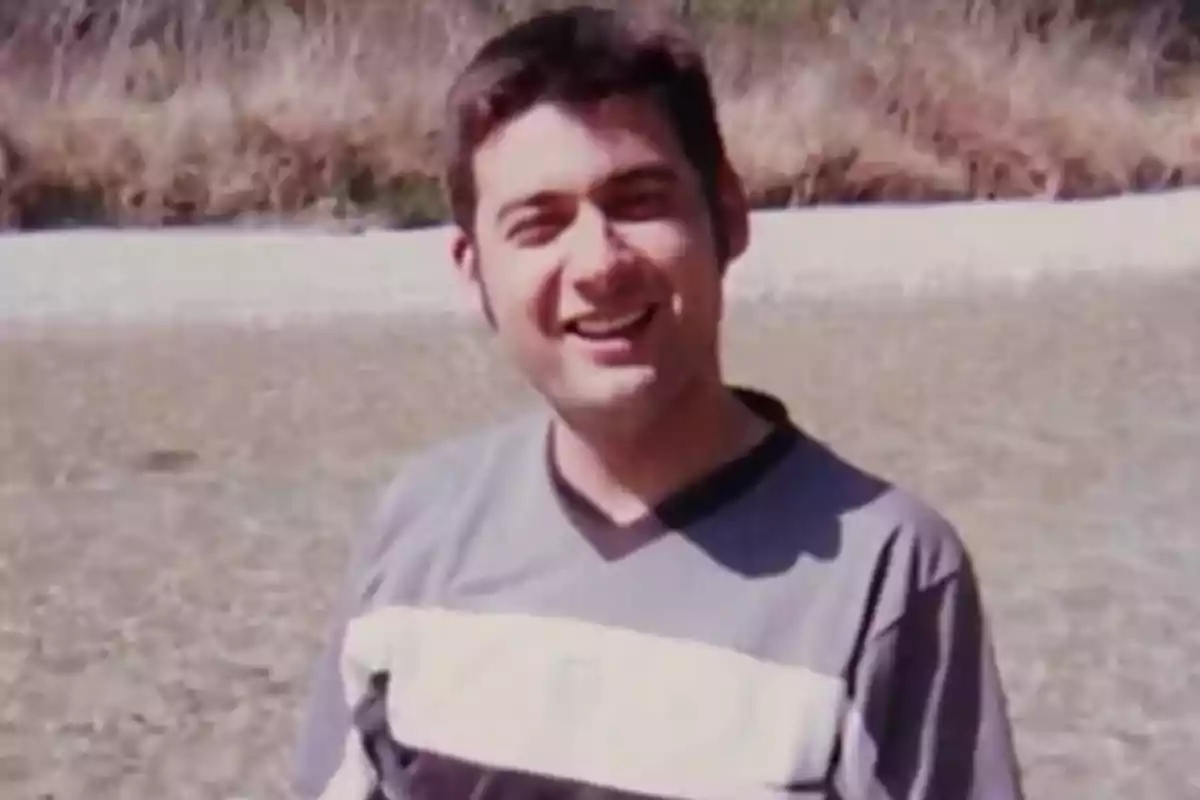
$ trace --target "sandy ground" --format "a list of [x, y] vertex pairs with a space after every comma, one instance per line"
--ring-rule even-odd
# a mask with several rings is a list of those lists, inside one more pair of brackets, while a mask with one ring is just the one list
[[[505, 412], [526, 397], [477, 330], [454, 323], [361, 315], [283, 328], [195, 323], [158, 328], [0, 323], [0, 796], [6, 798], [281, 798], [297, 707], [342, 566], [346, 538], [362, 519], [400, 451]], [[1031, 799], [1200, 797], [1200, 628], [1200, 542], [1200, 270], [1148, 277], [1131, 268], [1121, 279], [1073, 276], [936, 298], [808, 299], [740, 306], [731, 314], [727, 361], [734, 377], [781, 392], [803, 423], [851, 456], [923, 493], [957, 522], [979, 563], [1008, 685]]]
[[[373, 231], [360, 235], [334, 235], [312, 230], [241, 230], [191, 228], [150, 231], [122, 228], [0, 236], [0, 321], [64, 322], [260, 322], [282, 324], [349, 314], [411, 315], [433, 309], [455, 315], [474, 314], [463, 286], [449, 266], [449, 228], [408, 231]], [[726, 286], [732, 296], [750, 301], [851, 292], [860, 295], [924, 294], [986, 283], [1023, 285], [1046, 274], [1084, 277], [1135, 269], [1140, 276], [1178, 274], [1194, 267], [1200, 247], [1200, 189], [1073, 202], [1021, 201], [937, 205], [828, 206], [753, 213], [749, 249], [732, 270]]]

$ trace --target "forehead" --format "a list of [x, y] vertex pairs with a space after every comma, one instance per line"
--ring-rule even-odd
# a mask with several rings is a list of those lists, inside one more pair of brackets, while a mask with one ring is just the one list
[[666, 117], [648, 98], [623, 96], [582, 107], [569, 107], [552, 103], [540, 103], [497, 128], [474, 153], [474, 170], [480, 209], [496, 207], [516, 198], [547, 191], [587, 191], [610, 174], [637, 166], [655, 164], [673, 167], [683, 178], [689, 167], [677, 138]]

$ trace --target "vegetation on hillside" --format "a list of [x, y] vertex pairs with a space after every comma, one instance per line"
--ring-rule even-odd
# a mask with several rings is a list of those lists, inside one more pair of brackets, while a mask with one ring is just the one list
[[[80, 225], [288, 224], [414, 226], [445, 219], [432, 150], [443, 91], [482, 38], [539, 4], [529, 0], [193, 0], [0, 0], [0, 227], [27, 229]], [[686, 13], [711, 58], [724, 124], [737, 165], [759, 205], [1029, 197], [1069, 199], [1200, 183], [1200, 81], [1182, 25], [1170, 15], [1119, 15], [1095, 0], [1084, 5], [1041, 0], [659, 0], [657, 11]]]

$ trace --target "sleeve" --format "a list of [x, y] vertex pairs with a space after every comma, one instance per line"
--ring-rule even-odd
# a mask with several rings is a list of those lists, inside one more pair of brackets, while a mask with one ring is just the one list
[[899, 800], [1022, 800], [1023, 792], [1006, 700], [972, 562], [964, 556], [957, 570], [916, 591], [899, 619], [867, 642], [856, 677], [853, 725], [856, 729], [846, 736], [841, 789], [844, 797]]
[[310, 800], [323, 796], [347, 755], [348, 743], [354, 739], [353, 709], [349, 707], [342, 671], [343, 648], [350, 621], [369, 604], [385, 569], [384, 560], [390, 540], [396, 535], [402, 513], [401, 483], [398, 478], [388, 490], [373, 517], [352, 543], [348, 563], [323, 644], [311, 671], [294, 748], [291, 779], [294, 796]]
[[342, 685], [340, 663], [341, 647], [349, 614], [340, 608], [317, 659], [309, 681], [308, 693], [302, 713], [293, 764], [293, 787], [298, 798], [319, 798], [339, 766], [344, 754], [346, 740], [351, 731], [351, 711], [347, 706]]

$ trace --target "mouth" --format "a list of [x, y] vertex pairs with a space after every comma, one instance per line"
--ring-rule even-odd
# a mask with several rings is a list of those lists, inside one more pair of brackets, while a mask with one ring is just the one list
[[648, 305], [617, 316], [593, 316], [580, 318], [570, 321], [565, 328], [567, 333], [589, 341], [599, 342], [626, 339], [636, 336], [649, 326], [657, 310], [657, 305]]

